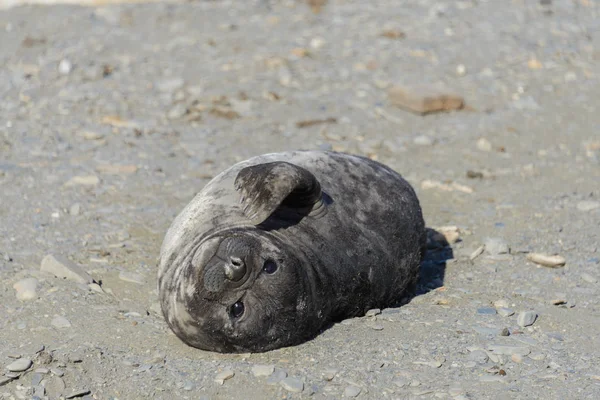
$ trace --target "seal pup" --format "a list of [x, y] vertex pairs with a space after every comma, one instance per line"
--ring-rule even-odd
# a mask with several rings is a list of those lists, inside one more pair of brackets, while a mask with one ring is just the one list
[[262, 155], [234, 165], [211, 180], [174, 220], [164, 239], [159, 260], [158, 287], [161, 307], [167, 323], [176, 335], [187, 344], [201, 349], [222, 352], [260, 352], [301, 343], [317, 335], [328, 323], [363, 315], [368, 309], [389, 307], [414, 289], [426, 240], [425, 227], [419, 202], [413, 189], [401, 176], [385, 165], [366, 158], [336, 152], [298, 151]]

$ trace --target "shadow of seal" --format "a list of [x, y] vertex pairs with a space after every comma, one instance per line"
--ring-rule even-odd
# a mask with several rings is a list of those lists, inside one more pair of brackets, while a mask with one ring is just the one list
[[187, 344], [201, 349], [220, 352], [260, 352], [297, 344], [312, 338], [334, 321], [362, 315], [369, 309], [390, 306], [414, 292], [426, 240], [425, 227], [419, 202], [412, 187], [396, 172], [373, 160], [341, 153], [316, 151], [298, 151], [262, 155], [234, 165], [211, 180], [174, 220], [164, 239], [159, 260], [158, 285], [161, 307], [167, 323], [176, 335]]

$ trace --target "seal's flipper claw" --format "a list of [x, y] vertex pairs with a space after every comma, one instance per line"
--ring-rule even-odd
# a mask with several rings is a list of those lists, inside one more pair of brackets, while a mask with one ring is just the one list
[[298, 210], [310, 210], [322, 197], [321, 187], [315, 176], [307, 170], [298, 166], [285, 162], [273, 162], [247, 167], [241, 170], [236, 177], [234, 185], [241, 195], [241, 201], [244, 212], [254, 225], [260, 225], [281, 206]]

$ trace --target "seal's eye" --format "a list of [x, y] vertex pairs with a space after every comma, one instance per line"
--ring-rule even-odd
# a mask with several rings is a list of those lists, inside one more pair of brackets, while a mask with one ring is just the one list
[[245, 309], [244, 304], [240, 301], [238, 301], [232, 305], [230, 309], [230, 313], [231, 317], [236, 318], [238, 318], [243, 315]]
[[277, 264], [272, 260], [266, 260], [263, 266], [263, 271], [268, 274], [272, 274], [276, 272], [278, 268]]

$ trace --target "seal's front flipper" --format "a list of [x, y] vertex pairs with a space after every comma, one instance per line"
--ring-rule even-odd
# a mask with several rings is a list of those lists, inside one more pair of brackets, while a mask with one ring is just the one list
[[245, 213], [255, 226], [264, 222], [280, 207], [308, 214], [316, 204], [321, 202], [322, 196], [320, 184], [312, 173], [301, 167], [285, 162], [272, 162], [246, 167], [239, 172], [235, 180], [235, 187], [241, 194], [241, 202]]

